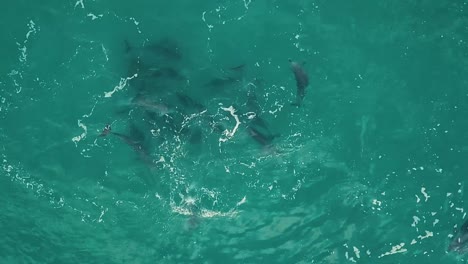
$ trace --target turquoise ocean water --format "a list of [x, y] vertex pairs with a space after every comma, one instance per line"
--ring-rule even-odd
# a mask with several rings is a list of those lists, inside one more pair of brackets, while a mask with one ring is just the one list
[[[466, 217], [464, 182], [468, 174], [468, 5], [462, 1], [313, 1], [249, 0], [107, 1], [103, 0], [43, 1], [17, 1], [3, 2], [0, 14], [0, 163], [0, 263], [466, 263], [468, 257], [446, 249]], [[296, 84], [288, 59], [300, 62], [310, 78], [302, 106], [291, 106], [296, 97]], [[111, 130], [106, 136], [99, 136], [107, 124]]]

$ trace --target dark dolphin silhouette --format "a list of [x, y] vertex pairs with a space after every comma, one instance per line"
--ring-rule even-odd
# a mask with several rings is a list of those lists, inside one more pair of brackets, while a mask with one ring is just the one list
[[[142, 138], [135, 139], [127, 135], [116, 132], [113, 132], [110, 125], [106, 125], [105, 127], [99, 136], [102, 137], [106, 136], [110, 134], [111, 134], [119, 138], [132, 148], [139, 156], [143, 161], [149, 164], [153, 164], [149, 151], [144, 147]], [[132, 131], [132, 134], [136, 137], [140, 137], [140, 135], [136, 135], [136, 131]], [[142, 131], [138, 131], [139, 134]]]
[[467, 253], [468, 251], [468, 220], [461, 226], [460, 231], [457, 235], [451, 242], [448, 248], [448, 251], [456, 252], [462, 254]]
[[291, 67], [291, 69], [294, 74], [296, 82], [297, 91], [296, 98], [296, 102], [292, 103], [293, 105], [300, 106], [305, 96], [305, 90], [306, 88], [309, 84], [309, 79], [307, 74], [304, 69], [302, 64], [291, 60], [290, 58], [289, 60]]

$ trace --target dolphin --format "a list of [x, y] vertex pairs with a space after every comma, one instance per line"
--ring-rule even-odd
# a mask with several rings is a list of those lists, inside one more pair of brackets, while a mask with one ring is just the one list
[[128, 145], [139, 155], [141, 159], [147, 163], [152, 164], [153, 164], [150, 155], [148, 151], [142, 144], [142, 140], [136, 140], [132, 138], [131, 137], [117, 132], [113, 132], [110, 125], [109, 124], [105, 126], [105, 127], [99, 136], [99, 137], [103, 137], [108, 135], [111, 134], [117, 137], [118, 137]]
[[151, 101], [152, 100], [145, 99], [141, 97], [136, 97], [132, 100], [132, 104], [135, 106], [140, 107], [145, 110], [159, 114], [161, 116], [169, 114], [174, 112], [174, 109], [163, 103], [159, 103]]
[[244, 74], [245, 69], [246, 65], [245, 64], [242, 64], [228, 68], [221, 69], [223, 76], [219, 77], [215, 77], [213, 78], [203, 86], [207, 87], [217, 90], [218, 89], [223, 89], [229, 86], [233, 85], [242, 81], [242, 77]]
[[305, 90], [306, 88], [309, 84], [309, 79], [307, 74], [304, 69], [302, 64], [291, 60], [290, 58], [289, 60], [291, 67], [291, 69], [294, 74], [296, 82], [297, 91], [296, 98], [296, 102], [292, 103], [292, 105], [300, 106], [305, 96]]
[[[255, 91], [254, 88], [249, 88], [248, 92], [247, 93], [247, 100], [246, 105], [248, 109], [248, 111], [254, 112], [257, 116], [261, 111], [261, 108], [258, 102], [258, 99]], [[253, 85], [247, 85], [255, 87], [255, 85], [251, 84]]]
[[239, 79], [237, 78], [232, 77], [228, 76], [230, 77], [217, 77], [212, 79], [204, 85], [207, 87], [218, 89], [223, 88], [225, 87], [233, 84], [239, 82]]
[[189, 96], [180, 92], [176, 92], [176, 94], [177, 98], [184, 107], [195, 110], [200, 112], [206, 110], [206, 107]]
[[126, 54], [135, 53], [144, 53], [147, 55], [153, 54], [171, 61], [178, 61], [182, 59], [181, 49], [175, 41], [168, 38], [164, 38], [158, 41], [152, 42], [146, 44], [141, 47], [135, 47], [127, 40], [129, 39], [124, 39], [125, 51]]
[[187, 208], [190, 216], [185, 225], [185, 229], [188, 231], [192, 231], [197, 228], [198, 228], [201, 223], [201, 219], [202, 215], [201, 216], [202, 211], [200, 207], [195, 202], [186, 202]]
[[240, 65], [229, 68], [232, 71], [236, 72], [240, 72], [240, 73], [244, 71], [246, 65], [244, 64], [240, 64]]
[[261, 145], [265, 147], [271, 146], [274, 139], [280, 135], [278, 135], [266, 134], [251, 126], [248, 126], [247, 129], [248, 134], [256, 141]]
[[151, 43], [145, 46], [144, 48], [150, 51], [161, 55], [165, 57], [166, 59], [174, 61], [175, 60], [181, 60], [182, 58], [182, 54], [181, 49], [175, 40], [166, 37], [156, 42]]
[[[257, 86], [252, 82], [248, 84], [249, 88], [247, 92], [247, 100], [246, 105], [248, 112], [244, 114], [248, 117], [249, 121], [247, 123], [249, 127], [254, 127], [259, 128], [266, 132], [266, 134], [270, 135], [274, 135], [273, 134], [270, 129], [268, 124], [260, 115], [262, 111], [262, 110], [258, 102], [258, 100], [255, 89]], [[257, 82], [257, 79], [255, 79], [254, 82]], [[250, 131], [249, 134], [251, 134]]]
[[448, 248], [448, 251], [456, 252], [462, 254], [467, 253], [468, 251], [468, 220], [461, 226], [460, 231], [456, 237], [452, 240]]
[[127, 113], [133, 109], [137, 108], [156, 116], [163, 116], [169, 114], [174, 113], [176, 109], [163, 102], [159, 102], [155, 100], [148, 99], [147, 100], [143, 94], [139, 94], [133, 98], [118, 101], [118, 108], [116, 111], [117, 113], [122, 114]]
[[113, 132], [111, 128], [111, 125], [106, 125], [105, 127], [99, 136], [102, 137], [106, 136], [110, 134], [111, 134], [118, 137], [123, 141], [133, 148], [133, 149], [137, 151], [137, 152], [144, 151], [144, 149], [140, 141], [135, 140], [128, 136], [117, 132]]
[[171, 67], [150, 67], [152, 68], [148, 68], [147, 73], [143, 77], [161, 78], [169, 79], [174, 80], [178, 80], [182, 81], [187, 79], [186, 78], [185, 76], [175, 69]]

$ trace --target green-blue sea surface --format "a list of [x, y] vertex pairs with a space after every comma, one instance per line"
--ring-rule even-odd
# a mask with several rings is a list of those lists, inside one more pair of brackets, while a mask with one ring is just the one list
[[[20, 0], [3, 2], [0, 16], [0, 263], [7, 263], [311, 263], [467, 263], [468, 255], [448, 250], [449, 244], [459, 233], [466, 216], [465, 180], [468, 176], [468, 10], [466, 1], [310, 0], [235, 0], [115, 1], [105, 0], [33, 1]], [[290, 60], [309, 77], [303, 100], [296, 101], [297, 85]]]

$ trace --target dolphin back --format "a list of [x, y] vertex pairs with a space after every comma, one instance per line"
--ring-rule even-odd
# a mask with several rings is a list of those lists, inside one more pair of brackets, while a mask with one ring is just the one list
[[290, 58], [289, 60], [291, 67], [291, 69], [294, 75], [296, 82], [297, 91], [296, 96], [296, 102], [292, 105], [300, 106], [303, 99], [304, 99], [305, 95], [305, 90], [307, 86], [308, 88], [309, 82], [309, 78], [303, 67], [300, 63], [293, 61]]

